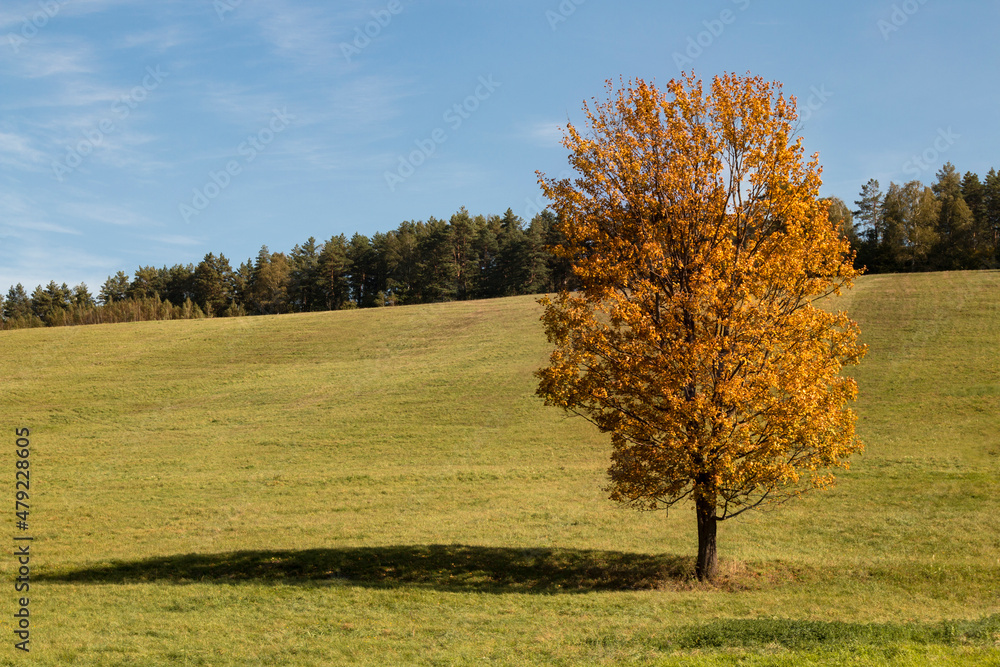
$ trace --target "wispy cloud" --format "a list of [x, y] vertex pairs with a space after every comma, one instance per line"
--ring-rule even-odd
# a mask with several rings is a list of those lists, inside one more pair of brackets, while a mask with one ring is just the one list
[[118, 7], [130, 5], [137, 6], [148, 4], [142, 0], [65, 0], [65, 14], [69, 16], [82, 15], [104, 12]]
[[156, 243], [181, 246], [197, 246], [202, 245], [203, 240], [191, 236], [179, 235], [162, 235], [158, 236], [146, 237], [147, 239]]
[[52, 223], [36, 220], [18, 219], [4, 221], [4, 226], [14, 229], [50, 233], [77, 235], [83, 235], [81, 231], [60, 225]]
[[345, 10], [332, 7], [306, 7], [285, 1], [274, 1], [257, 5], [251, 9], [262, 36], [271, 46], [277, 55], [294, 59], [305, 65], [313, 65], [341, 63], [347, 64], [340, 51], [339, 43], [350, 38], [354, 25], [364, 17], [364, 13], [358, 9]]
[[44, 219], [44, 209], [35, 202], [13, 191], [0, 192], [0, 232], [5, 236], [11, 236], [23, 239], [32, 236], [23, 232], [34, 232], [57, 233], [78, 235], [82, 233], [75, 229], [52, 223]]
[[11, 57], [6, 54], [0, 61], [0, 72], [21, 78], [34, 79], [62, 75], [88, 73], [95, 71], [92, 48], [87, 45], [79, 43], [67, 44], [38, 36], [33, 43], [35, 47], [30, 52]]
[[120, 38], [112, 46], [122, 49], [132, 49], [141, 48], [156, 53], [162, 53], [174, 47], [189, 41], [189, 36], [180, 26], [172, 25], [156, 29], [131, 33]]
[[78, 203], [64, 204], [61, 209], [64, 214], [73, 217], [118, 226], [153, 226], [157, 224], [152, 220], [125, 207], [116, 205], [97, 203]]
[[119, 263], [119, 259], [86, 251], [77, 246], [65, 246], [52, 243], [51, 237], [19, 244], [16, 255], [8, 256], [5, 252], [0, 254], [0, 285], [9, 286], [21, 282], [30, 293], [35, 285], [44, 285], [58, 276], [52, 275], [53, 268], [58, 267], [60, 282], [64, 280], [70, 284], [85, 282], [92, 286], [101, 284], [100, 274], [114, 271]]
[[541, 147], [548, 147], [557, 148], [561, 146], [561, 142], [564, 136], [563, 129], [566, 125], [566, 121], [544, 121], [531, 124], [524, 133], [525, 137]]
[[40, 165], [48, 163], [47, 155], [33, 147], [31, 139], [23, 135], [17, 134], [0, 132], [0, 165], [10, 166], [18, 169], [31, 170], [37, 169]]

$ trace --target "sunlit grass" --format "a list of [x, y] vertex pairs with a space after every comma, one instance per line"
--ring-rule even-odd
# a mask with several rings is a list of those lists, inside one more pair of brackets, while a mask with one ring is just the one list
[[[736, 664], [839, 664], [859, 656], [863, 664], [987, 664], [1000, 658], [1000, 401], [1000, 272], [865, 277], [840, 302], [859, 321], [870, 352], [860, 368], [859, 432], [868, 447], [834, 489], [720, 526], [721, 584], [701, 586], [689, 578], [696, 539], [692, 509], [642, 515], [614, 506], [603, 491], [608, 439], [536, 399], [532, 374], [548, 354], [533, 297], [318, 314], [0, 332], [5, 428], [32, 427], [33, 649], [27, 660], [4, 648], [0, 659], [35, 664], [343, 664]], [[13, 470], [12, 445], [0, 461]]]

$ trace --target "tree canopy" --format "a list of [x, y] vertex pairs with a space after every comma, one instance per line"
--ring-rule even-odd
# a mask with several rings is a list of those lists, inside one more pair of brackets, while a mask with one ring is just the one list
[[776, 502], [832, 482], [831, 467], [847, 467], [849, 455], [862, 449], [854, 430], [855, 416], [846, 404], [856, 396], [856, 383], [839, 371], [864, 356], [856, 325], [843, 313], [823, 311], [815, 302], [848, 286], [857, 275], [839, 220], [830, 221], [827, 202], [819, 200], [820, 170], [816, 154], [806, 163], [800, 138], [792, 138], [795, 104], [781, 95], [779, 86], [750, 76], [717, 76], [708, 91], [692, 76], [668, 82], [665, 93], [641, 79], [608, 91], [608, 100], [584, 106], [589, 132], [567, 124], [564, 141], [576, 179], [548, 179], [539, 174], [541, 186], [559, 217], [555, 227], [565, 238], [553, 251], [570, 262], [582, 289], [543, 299], [545, 332], [555, 347], [548, 366], [538, 371], [539, 393], [548, 403], [585, 417], [611, 436], [610, 498], [642, 509], [664, 509], [693, 498], [699, 529], [698, 577], [710, 579], [716, 570], [716, 524], [767, 502]]
[[0, 310], [0, 328], [13, 328], [177, 318], [277, 314], [485, 298], [551, 291], [572, 281], [566, 262], [545, 252], [545, 244], [559, 238], [553, 227], [556, 218], [551, 211], [541, 211], [527, 223], [509, 208], [503, 215], [472, 215], [463, 207], [447, 220], [407, 221], [387, 233], [335, 235], [323, 244], [311, 237], [288, 252], [272, 252], [266, 247], [234, 269], [226, 255], [209, 253], [197, 264], [177, 264], [171, 267], [139, 266], [131, 280], [124, 270], [110, 276], [98, 290], [98, 306], [85, 285], [78, 285], [70, 296], [67, 286], [38, 287], [29, 297], [22, 286], [12, 288]]

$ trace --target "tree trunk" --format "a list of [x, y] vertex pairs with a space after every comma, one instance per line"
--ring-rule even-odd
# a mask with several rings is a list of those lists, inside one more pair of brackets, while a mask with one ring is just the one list
[[698, 536], [699, 540], [698, 555], [696, 566], [696, 575], [699, 581], [710, 581], [715, 578], [717, 566], [716, 537], [717, 527], [716, 509], [713, 502], [697, 496], [695, 501], [698, 527]]

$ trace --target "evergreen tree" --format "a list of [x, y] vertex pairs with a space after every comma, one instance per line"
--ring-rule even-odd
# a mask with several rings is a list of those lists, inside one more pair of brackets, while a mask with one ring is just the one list
[[275, 314], [288, 312], [288, 288], [290, 280], [290, 267], [286, 256], [282, 253], [270, 253], [266, 245], [260, 249], [254, 267], [251, 290], [252, 304], [247, 304], [247, 310], [259, 314]]
[[523, 220], [514, 214], [512, 210], [508, 207], [500, 221], [500, 233], [498, 237], [498, 253], [495, 273], [493, 277], [494, 287], [494, 293], [498, 296], [510, 296], [524, 293], [528, 279], [528, 265], [530, 261], [530, 255], [523, 226]]
[[348, 258], [350, 262], [351, 270], [349, 281], [351, 300], [357, 307], [369, 307], [374, 306], [378, 290], [373, 288], [374, 279], [377, 273], [377, 266], [376, 257], [369, 239], [364, 235], [356, 233], [352, 236], [348, 249]]
[[916, 204], [916, 193], [892, 181], [881, 202], [882, 235], [876, 247], [874, 264], [880, 267], [880, 271], [896, 271], [904, 264], [906, 228], [913, 215], [913, 209]]
[[126, 274], [122, 271], [118, 271], [114, 276], [110, 276], [102, 286], [99, 295], [100, 302], [105, 305], [119, 301], [123, 301], [128, 298], [129, 285], [129, 280]]
[[454, 266], [455, 276], [454, 297], [460, 300], [471, 298], [474, 292], [477, 280], [478, 266], [478, 257], [475, 246], [477, 231], [476, 222], [463, 206], [459, 211], [452, 216], [449, 222], [451, 228], [450, 235], [452, 246], [452, 253], [451, 262]]
[[3, 303], [2, 309], [2, 313], [5, 319], [9, 320], [30, 317], [32, 313], [31, 301], [22, 284], [18, 283], [17, 285], [10, 288]]
[[83, 309], [96, 307], [96, 303], [87, 286], [86, 283], [80, 283], [73, 288], [71, 299], [71, 303], [74, 307]]
[[350, 299], [350, 283], [351, 263], [349, 257], [349, 246], [345, 236], [341, 234], [332, 237], [324, 244], [319, 256], [318, 261], [316, 282], [322, 306], [328, 310], [339, 310], [344, 308]]
[[546, 291], [575, 290], [578, 284], [573, 272], [571, 261], [565, 257], [561, 257], [553, 253], [552, 249], [564, 244], [567, 240], [558, 224], [558, 217], [552, 210], [547, 209], [535, 217], [543, 223], [545, 229], [544, 242], [547, 256], [546, 260], [550, 284]]
[[233, 292], [232, 297], [234, 305], [241, 310], [249, 308], [249, 304], [252, 302], [251, 288], [253, 276], [253, 260], [249, 259], [241, 264], [233, 273], [232, 278], [232, 286]]
[[136, 270], [135, 274], [127, 291], [127, 298], [134, 299], [144, 299], [161, 295], [164, 291], [164, 284], [163, 275], [161, 271], [151, 266], [143, 266]]
[[39, 320], [47, 321], [70, 306], [71, 300], [71, 291], [65, 283], [57, 285], [53, 280], [45, 287], [37, 286], [31, 296], [31, 311]]
[[879, 245], [882, 239], [882, 195], [878, 180], [870, 179], [862, 188], [858, 199], [854, 203], [858, 208], [852, 212], [856, 220], [860, 239], [856, 260], [857, 266], [866, 266], [869, 272], [878, 272], [883, 269], [878, 265]]
[[500, 256], [500, 240], [502, 233], [501, 218], [495, 215], [491, 215], [484, 219], [484, 223], [479, 229], [476, 241], [476, 249], [479, 260], [479, 276], [477, 294], [478, 298], [493, 298], [502, 294], [503, 282], [503, 273]]
[[882, 233], [882, 211], [881, 207], [883, 198], [878, 180], [870, 179], [862, 188], [858, 199], [854, 203], [858, 208], [852, 212], [858, 220], [860, 234], [863, 238], [876, 244], [881, 241]]
[[194, 301], [207, 316], [222, 315], [233, 301], [232, 270], [228, 259], [222, 254], [217, 257], [212, 253], [208, 253], [195, 269], [193, 281]]
[[302, 245], [295, 245], [289, 256], [290, 273], [289, 294], [289, 300], [293, 309], [302, 312], [306, 312], [318, 309], [319, 297], [317, 284], [320, 253], [315, 237], [311, 237]]
[[920, 191], [919, 197], [913, 211], [913, 217], [907, 227], [908, 251], [909, 266], [910, 270], [926, 270], [930, 264], [931, 252], [938, 242], [937, 226], [940, 215], [940, 205], [931, 188], [923, 186], [919, 181], [912, 181], [906, 185]]
[[984, 226], [990, 235], [993, 254], [989, 262], [990, 267], [996, 268], [1000, 257], [1000, 176], [995, 169], [991, 169], [986, 176], [984, 183], [984, 196], [985, 222]]
[[945, 164], [937, 174], [937, 181], [932, 187], [941, 205], [937, 230], [939, 241], [935, 256], [938, 268], [944, 270], [956, 270], [970, 268], [973, 260], [972, 232], [973, 216], [962, 196], [960, 178], [951, 162]]
[[977, 175], [967, 171], [963, 178], [961, 186], [961, 194], [972, 215], [969, 244], [970, 258], [970, 268], [982, 268], [991, 265], [994, 255], [993, 231], [988, 220], [987, 203], [987, 188]]
[[376, 306], [395, 305], [399, 300], [390, 288], [391, 271], [390, 266], [390, 254], [395, 242], [391, 234], [376, 232], [370, 240], [373, 257], [369, 289], [376, 294], [374, 298]]
[[427, 223], [419, 227], [418, 248], [420, 260], [418, 268], [418, 290], [420, 302], [427, 303], [453, 300], [456, 296], [456, 280], [459, 270], [455, 260], [452, 230], [446, 221], [437, 219], [432, 216]]
[[160, 275], [160, 281], [163, 286], [162, 296], [173, 304], [180, 306], [194, 297], [194, 266], [190, 264], [186, 265], [177, 264], [169, 268], [164, 267], [158, 271]]
[[535, 215], [524, 234], [525, 252], [524, 251], [526, 281], [524, 285], [524, 293], [539, 293], [549, 291], [551, 282], [548, 261], [548, 253], [545, 248], [545, 239], [547, 230], [545, 219]]
[[395, 296], [398, 303], [406, 303], [416, 300], [415, 292], [419, 265], [418, 244], [416, 229], [416, 223], [411, 221], [404, 221], [399, 227], [387, 236], [383, 243], [387, 272], [387, 291]]

